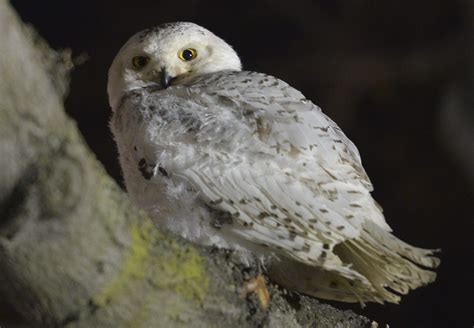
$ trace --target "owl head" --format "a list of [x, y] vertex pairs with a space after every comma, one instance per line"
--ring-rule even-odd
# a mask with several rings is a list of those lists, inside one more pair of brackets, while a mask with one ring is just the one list
[[241, 70], [241, 62], [236, 52], [226, 42], [209, 31], [193, 23], [179, 22], [165, 24], [139, 32], [130, 38], [117, 54], [109, 70], [107, 91], [109, 96], [109, 101], [112, 111], [116, 109], [124, 95], [128, 92], [150, 86], [160, 89], [167, 89], [179, 77], [196, 75], [216, 72], [224, 70]]

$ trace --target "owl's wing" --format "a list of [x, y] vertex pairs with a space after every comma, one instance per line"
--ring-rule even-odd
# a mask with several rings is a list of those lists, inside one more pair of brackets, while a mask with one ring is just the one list
[[[358, 211], [358, 205], [369, 206], [357, 202], [367, 202], [374, 211], [367, 219], [372, 220], [385, 229], [390, 230], [381, 213], [380, 209], [370, 195], [372, 185], [361, 163], [359, 152], [355, 146], [345, 135], [340, 128], [315, 105], [304, 97], [301, 93], [284, 82], [271, 76], [253, 72], [230, 72], [222, 75], [215, 74], [194, 82], [188, 89], [190, 98], [199, 99], [201, 108], [212, 108], [220, 114], [211, 115], [202, 134], [204, 138], [214, 140], [213, 147], [208, 150], [215, 151], [216, 139], [221, 144], [228, 145], [227, 154], [235, 157], [224, 161], [216, 161], [215, 164], [226, 164], [238, 158], [247, 158], [247, 163], [257, 170], [259, 165], [273, 165], [286, 172], [272, 171], [273, 175], [281, 174], [309, 189], [312, 196], [320, 196], [331, 203], [325, 205], [343, 209], [347, 208], [348, 214]], [[225, 133], [219, 133], [224, 127]], [[240, 145], [236, 151], [236, 142]], [[236, 137], [240, 138], [242, 142], [238, 141]]]
[[[439, 262], [430, 256], [432, 251], [412, 247], [391, 235], [380, 208], [370, 195], [372, 186], [362, 166], [359, 154], [355, 146], [333, 122], [299, 92], [284, 82], [270, 76], [251, 72], [231, 72], [220, 75], [216, 74], [191, 83], [186, 90], [188, 98], [195, 100], [199, 111], [206, 113], [206, 118], [196, 135], [196, 140], [203, 159], [179, 173], [200, 191], [202, 199], [211, 207], [230, 214], [233, 219], [232, 224], [222, 227], [243, 238], [299, 262], [333, 272], [356, 283], [357, 287], [346, 287], [356, 294], [371, 294], [357, 297], [360, 300], [397, 301], [399, 297], [389, 292], [385, 287], [404, 293], [434, 279], [434, 273], [422, 269], [413, 263], [434, 268]], [[329, 287], [333, 282], [326, 281], [327, 294], [335, 293], [337, 289]], [[321, 290], [316, 295], [327, 295]]]
[[[199, 99], [201, 107], [217, 110], [219, 114], [211, 115], [199, 135], [198, 145], [206, 145], [206, 140], [212, 140], [212, 146], [201, 146], [200, 150], [209, 154], [205, 161], [191, 167], [182, 173], [197, 186], [206, 202], [216, 209], [231, 213], [237, 226], [230, 228], [242, 237], [265, 247], [269, 247], [308, 264], [322, 264], [329, 269], [333, 267], [344, 271], [344, 265], [331, 251], [335, 245], [345, 240], [358, 237], [368, 207], [375, 208], [368, 191], [370, 183], [361, 165], [357, 150], [332, 121], [323, 114], [318, 107], [305, 99], [300, 93], [283, 82], [269, 76], [244, 72], [213, 80], [204, 80], [194, 84], [189, 89], [189, 97]], [[354, 276], [353, 270], [347, 269], [346, 274]]]

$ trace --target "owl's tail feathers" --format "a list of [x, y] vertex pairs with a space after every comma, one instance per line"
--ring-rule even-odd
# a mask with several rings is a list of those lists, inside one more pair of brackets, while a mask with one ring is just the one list
[[400, 302], [400, 296], [408, 293], [410, 289], [414, 289], [435, 281], [436, 273], [428, 269], [435, 269], [441, 261], [432, 255], [438, 250], [428, 250], [414, 247], [398, 239], [373, 222], [366, 222], [364, 229], [357, 239], [347, 240], [335, 246], [333, 252], [342, 260], [344, 272], [348, 269], [353, 272], [352, 278], [348, 274], [343, 275], [336, 268], [318, 267], [311, 266], [292, 260], [285, 260], [271, 268], [270, 275], [277, 282], [289, 289], [320, 298], [348, 302], [358, 302], [362, 304], [369, 302], [375, 302], [382, 303], [387, 302], [396, 303]]
[[357, 279], [358, 274], [354, 273], [354, 280], [340, 274], [342, 273], [327, 270], [319, 267], [310, 266], [298, 261], [291, 259], [282, 259], [281, 261], [272, 265], [268, 268], [271, 279], [288, 289], [319, 298], [345, 302], [355, 302], [366, 303], [364, 302], [375, 301], [371, 291], [371, 285], [365, 278], [361, 277]]
[[344, 263], [352, 263], [352, 268], [368, 280], [372, 288], [373, 299], [368, 301], [398, 303], [401, 295], [407, 294], [409, 290], [418, 288], [434, 281], [437, 273], [429, 270], [438, 267], [440, 260], [432, 255], [440, 250], [431, 250], [414, 247], [400, 240], [387, 231], [370, 221], [366, 221], [360, 237], [356, 239], [346, 241], [336, 246], [334, 251]]

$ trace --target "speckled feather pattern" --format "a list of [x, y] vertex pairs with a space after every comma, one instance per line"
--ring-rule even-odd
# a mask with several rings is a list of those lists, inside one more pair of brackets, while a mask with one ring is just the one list
[[439, 262], [432, 251], [410, 246], [393, 236], [380, 208], [370, 195], [372, 185], [363, 168], [358, 150], [336, 124], [298, 91], [277, 78], [261, 73], [233, 70], [224, 70], [218, 72], [178, 77], [166, 90], [150, 86], [125, 93], [110, 123], [116, 140], [128, 192], [134, 201], [156, 218], [157, 224], [197, 243], [235, 249], [243, 254], [252, 254], [271, 261], [271, 273], [276, 281], [288, 287], [313, 296], [349, 302], [398, 302], [401, 294], [433, 281], [436, 273], [425, 269], [436, 267]]

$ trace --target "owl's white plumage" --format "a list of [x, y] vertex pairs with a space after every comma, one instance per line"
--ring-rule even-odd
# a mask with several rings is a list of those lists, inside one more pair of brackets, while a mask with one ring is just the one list
[[[391, 291], [402, 294], [434, 280], [436, 273], [422, 268], [435, 268], [439, 263], [432, 251], [413, 247], [394, 237], [379, 207], [370, 195], [372, 186], [363, 168], [357, 149], [333, 121], [298, 91], [277, 78], [264, 74], [240, 70], [240, 60], [230, 46], [209, 31], [192, 23], [174, 23], [143, 31], [131, 38], [120, 51], [110, 68], [108, 91], [111, 106], [114, 112], [111, 125], [117, 144], [127, 189], [132, 199], [154, 217], [157, 224], [198, 243], [236, 249], [243, 254], [250, 253], [271, 260], [269, 272], [272, 278], [286, 287], [314, 296], [350, 302], [359, 301], [398, 302], [399, 296]], [[186, 62], [179, 55], [184, 49], [194, 49], [198, 55]], [[137, 55], [148, 58], [144, 67], [134, 67], [132, 61]]]

